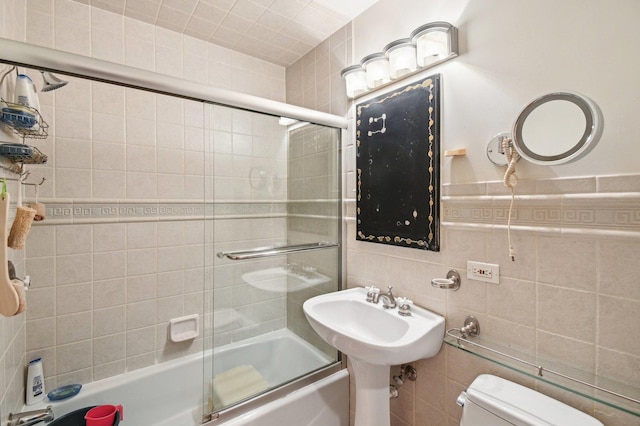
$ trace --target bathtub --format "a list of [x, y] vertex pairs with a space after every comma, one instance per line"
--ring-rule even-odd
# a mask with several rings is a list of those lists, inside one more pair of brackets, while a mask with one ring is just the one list
[[[319, 369], [331, 362], [331, 359], [287, 329], [283, 329], [200, 354], [196, 354], [84, 385], [80, 393], [73, 398], [57, 402], [46, 401], [23, 409], [30, 410], [52, 405], [56, 419], [64, 414], [86, 406], [105, 404], [122, 404], [124, 408], [124, 425], [135, 426], [193, 426], [202, 424], [202, 407], [206, 406], [209, 395], [203, 394], [203, 374], [209, 378], [218, 373], [242, 365], [251, 365], [259, 372], [270, 387], [292, 380], [306, 372]], [[328, 376], [250, 410], [229, 410], [207, 424], [237, 426], [281, 424], [283, 413], [299, 425], [339, 426], [348, 425], [348, 373], [343, 369]]]

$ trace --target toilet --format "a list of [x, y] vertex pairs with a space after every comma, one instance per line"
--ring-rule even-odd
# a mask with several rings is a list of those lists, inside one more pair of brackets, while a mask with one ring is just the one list
[[565, 426], [604, 426], [600, 421], [584, 413], [558, 401], [533, 390], [493, 375], [484, 374], [477, 377], [466, 391], [462, 392], [458, 398], [457, 404], [463, 407], [463, 411], [460, 426], [548, 426], [552, 425]]

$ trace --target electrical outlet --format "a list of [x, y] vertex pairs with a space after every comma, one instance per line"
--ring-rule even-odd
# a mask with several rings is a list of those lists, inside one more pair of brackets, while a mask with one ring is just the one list
[[467, 278], [469, 279], [483, 281], [498, 284], [499, 282], [499, 264], [493, 264], [469, 261], [467, 263]]

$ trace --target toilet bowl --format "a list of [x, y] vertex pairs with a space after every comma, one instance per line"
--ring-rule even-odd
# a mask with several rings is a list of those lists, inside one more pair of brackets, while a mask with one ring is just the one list
[[466, 391], [462, 392], [458, 398], [457, 403], [463, 407], [463, 411], [460, 426], [548, 426], [552, 425], [565, 426], [604, 426], [601, 422], [586, 414], [554, 399], [528, 388], [493, 375], [484, 374], [477, 377]]

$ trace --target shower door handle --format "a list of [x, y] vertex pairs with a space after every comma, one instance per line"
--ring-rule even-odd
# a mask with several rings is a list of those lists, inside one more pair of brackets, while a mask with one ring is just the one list
[[216, 253], [218, 258], [222, 258], [226, 257], [231, 260], [240, 260], [260, 258], [292, 253], [297, 252], [315, 250], [328, 248], [339, 247], [339, 243], [322, 241], [323, 242], [282, 246], [262, 247], [251, 249]]

